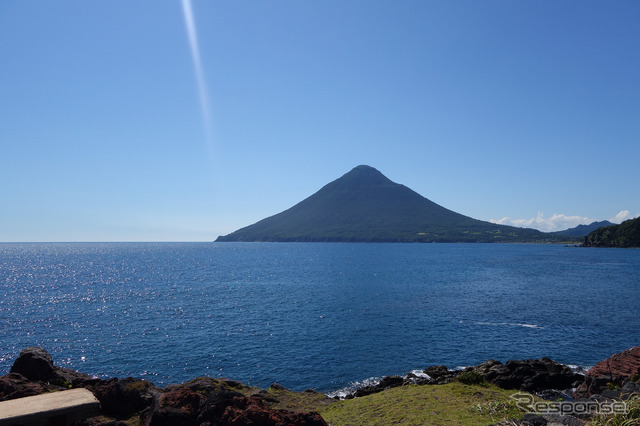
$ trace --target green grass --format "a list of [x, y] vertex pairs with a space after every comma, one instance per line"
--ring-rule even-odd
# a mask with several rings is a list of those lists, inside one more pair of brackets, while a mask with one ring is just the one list
[[[271, 387], [265, 390], [222, 379], [201, 378], [173, 387], [190, 386], [194, 391], [205, 393], [222, 389], [231, 389], [247, 396], [258, 395], [264, 398], [265, 403], [272, 408], [300, 412], [317, 411], [331, 426], [354, 425], [486, 425], [495, 424], [508, 419], [520, 419], [523, 413], [517, 409], [515, 400], [509, 397], [518, 391], [504, 390], [487, 383], [465, 384], [459, 381], [443, 385], [411, 385], [398, 387], [363, 397], [340, 401], [328, 398], [323, 394], [312, 391], [296, 392], [278, 387]], [[638, 424], [613, 421], [608, 418], [603, 418], [595, 425], [630, 426]], [[140, 417], [136, 415], [126, 421], [127, 425], [136, 426], [142, 424]]]
[[627, 412], [623, 414], [618, 414], [598, 415], [587, 424], [590, 426], [640, 426], [640, 395], [635, 395], [635, 396], [626, 401]]
[[486, 383], [485, 379], [483, 375], [475, 371], [465, 371], [458, 376], [457, 379], [460, 382], [467, 385], [483, 385]]
[[500, 389], [492, 385], [467, 385], [457, 382], [444, 385], [412, 385], [395, 388], [364, 397], [349, 400], [339, 401], [317, 410], [329, 424], [335, 426], [348, 425], [483, 425], [494, 424], [510, 418], [521, 418], [523, 413], [518, 410], [514, 400], [508, 397], [516, 391]]
[[291, 411], [300, 412], [319, 411], [334, 403], [338, 400], [330, 399], [326, 395], [316, 392], [307, 391], [301, 392], [296, 392], [285, 389], [280, 389], [268, 388], [266, 392], [269, 398], [266, 401], [271, 408], [278, 409], [283, 409]]

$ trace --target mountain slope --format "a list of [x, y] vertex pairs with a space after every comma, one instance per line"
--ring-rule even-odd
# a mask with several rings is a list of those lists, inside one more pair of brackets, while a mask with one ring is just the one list
[[449, 210], [427, 199], [403, 185], [392, 182], [376, 169], [368, 166], [358, 166], [340, 178], [326, 185], [314, 194], [287, 210], [227, 235], [219, 237], [216, 241], [334, 241], [357, 242], [473, 242], [543, 241], [557, 238], [534, 230], [505, 226], [477, 220]]
[[618, 225], [608, 226], [597, 229], [585, 237], [583, 246], [590, 247], [618, 247], [625, 248], [640, 247], [640, 216], [639, 218], [628, 220]]
[[593, 231], [601, 227], [614, 225], [613, 223], [606, 220], [593, 223], [586, 225], [579, 225], [575, 227], [560, 231], [553, 232], [555, 234], [562, 234], [567, 236], [582, 237], [586, 236]]

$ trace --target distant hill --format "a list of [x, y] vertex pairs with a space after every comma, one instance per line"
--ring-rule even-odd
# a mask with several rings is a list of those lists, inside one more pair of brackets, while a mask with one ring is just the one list
[[640, 216], [639, 218], [628, 220], [618, 225], [603, 227], [596, 230], [587, 235], [584, 240], [583, 246], [590, 247], [618, 247], [625, 248], [640, 247]]
[[593, 231], [601, 227], [614, 225], [612, 222], [606, 220], [602, 221], [597, 221], [587, 225], [579, 225], [573, 228], [568, 229], [554, 232], [554, 234], [560, 234], [568, 236], [583, 237], [587, 235]]
[[374, 168], [362, 165], [357, 167], [338, 179], [326, 185], [317, 192], [289, 209], [225, 236], [220, 236], [216, 241], [225, 242], [229, 241], [360, 242], [533, 242], [556, 241], [563, 237], [534, 230], [500, 225], [474, 219], [449, 210], [429, 200], [403, 185], [394, 183]]

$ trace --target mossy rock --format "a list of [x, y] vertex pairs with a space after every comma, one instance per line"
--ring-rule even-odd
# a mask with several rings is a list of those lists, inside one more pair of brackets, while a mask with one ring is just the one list
[[457, 379], [460, 382], [467, 385], [482, 385], [486, 383], [485, 377], [481, 374], [475, 371], [465, 371], [458, 376]]

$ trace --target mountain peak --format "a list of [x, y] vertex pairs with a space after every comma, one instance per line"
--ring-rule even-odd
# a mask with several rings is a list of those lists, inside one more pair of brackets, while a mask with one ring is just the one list
[[455, 242], [459, 241], [476, 242], [540, 241], [546, 238], [540, 231], [516, 228], [480, 221], [444, 208], [403, 185], [393, 182], [376, 169], [367, 165], [359, 165], [291, 208], [227, 235], [219, 237], [217, 241], [297, 241], [410, 242]]
[[366, 165], [359, 165], [355, 167], [348, 173], [353, 172], [362, 172], [377, 173], [382, 173], [373, 167]]
[[366, 165], [359, 165], [332, 183], [357, 183], [371, 185], [377, 185], [382, 184], [386, 185], [394, 183], [379, 171], [373, 167]]
[[367, 165], [360, 165], [355, 167], [343, 176], [349, 176], [356, 175], [361, 176], [382, 177], [386, 178], [382, 173], [375, 168]]

